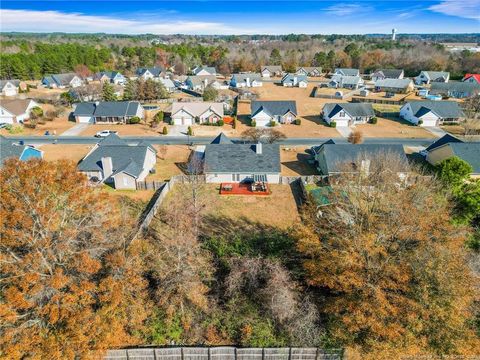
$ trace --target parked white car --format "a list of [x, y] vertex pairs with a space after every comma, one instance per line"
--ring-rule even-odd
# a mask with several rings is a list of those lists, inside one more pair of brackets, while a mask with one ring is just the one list
[[110, 135], [111, 134], [116, 134], [119, 132], [115, 131], [107, 130], [103, 130], [101, 131], [96, 133], [95, 136], [96, 137], [106, 137]]

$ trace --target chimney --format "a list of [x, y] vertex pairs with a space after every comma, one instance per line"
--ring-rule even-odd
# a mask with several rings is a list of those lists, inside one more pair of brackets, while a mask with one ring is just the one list
[[255, 147], [256, 154], [262, 154], [262, 143], [258, 142]]
[[103, 171], [103, 177], [105, 181], [107, 179], [112, 175], [113, 171], [112, 158], [110, 157], [102, 157], [101, 160]]
[[246, 79], [246, 86], [249, 87], [250, 87], [250, 79], [248, 76]]

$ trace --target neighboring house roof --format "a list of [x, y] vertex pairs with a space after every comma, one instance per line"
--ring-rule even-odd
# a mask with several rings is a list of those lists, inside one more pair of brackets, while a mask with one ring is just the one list
[[152, 146], [143, 142], [137, 145], [129, 145], [115, 134], [111, 134], [97, 144], [95, 149], [82, 159], [78, 165], [79, 171], [87, 172], [96, 171], [103, 171], [101, 158], [110, 157], [112, 160], [113, 171], [112, 175], [118, 174], [120, 172], [125, 172], [137, 178], [143, 170], [143, 166], [148, 150], [155, 151]]
[[472, 166], [474, 174], [480, 174], [480, 142], [463, 142], [461, 143], [457, 142], [453, 142], [448, 144], [448, 145], [452, 150], [455, 156], [456, 156], [470, 164]]
[[363, 81], [360, 76], [339, 75], [334, 75], [332, 78], [332, 81], [334, 81], [343, 85], [357, 85]]
[[379, 69], [375, 71], [374, 74], [381, 73], [387, 79], [399, 79], [404, 72], [404, 70], [400, 69]]
[[209, 85], [217, 80], [215, 75], [192, 75], [194, 76], [189, 76], [186, 81], [191, 83], [194, 86], [200, 85], [204, 85], [206, 80], [208, 86]]
[[348, 68], [336, 68], [334, 71], [334, 73], [336, 73], [347, 76], [357, 76], [359, 75], [359, 71], [358, 69]]
[[342, 110], [349, 114], [352, 117], [371, 117], [376, 116], [373, 109], [372, 104], [366, 103], [326, 103], [322, 111], [330, 118], [334, 116]]
[[174, 83], [171, 79], [165, 78], [160, 78], [160, 82], [168, 89], [175, 88], [175, 84]]
[[250, 79], [250, 81], [254, 81], [254, 80], [258, 81], [262, 81], [262, 79], [261, 74], [255, 73], [243, 73], [241, 74], [233, 74], [232, 76], [232, 80], [234, 79], [238, 82], [244, 82], [248, 79]]
[[215, 67], [201, 66], [199, 66], [195, 68], [194, 67], [193, 72], [195, 75], [202, 71], [202, 70], [207, 72], [212, 75], [214, 75], [216, 74], [216, 70]]
[[466, 73], [462, 81], [464, 81], [472, 77], [478, 82], [480, 83], [480, 74], [476, 74]]
[[[303, 81], [304, 82], [308, 82], [308, 79], [306, 75], [298, 75], [289, 73], [289, 74], [284, 75], [281, 80], [282, 84], [284, 83], [288, 83], [295, 84]], [[296, 78], [296, 83], [295, 81]]]
[[265, 112], [271, 116], [281, 115], [282, 116], [291, 111], [295, 115], [297, 115], [296, 101], [288, 101], [251, 101], [251, 115], [252, 117], [261, 111]]
[[412, 101], [407, 103], [411, 105], [413, 115], [416, 117], [420, 117], [424, 115], [430, 111], [437, 115], [440, 118], [459, 118], [464, 116], [463, 112], [456, 101]]
[[266, 70], [267, 70], [272, 73], [275, 73], [282, 72], [282, 66], [270, 66], [266, 65], [268, 66], [263, 66], [261, 69], [262, 72]]
[[2, 107], [12, 114], [16, 116], [18, 116], [26, 113], [28, 107], [30, 106], [31, 102], [34, 102], [35, 106], [36, 104], [33, 100], [29, 99], [14, 99], [10, 100], [0, 100], [0, 106]]
[[332, 144], [326, 143], [321, 148], [319, 152], [319, 157], [318, 161], [323, 163], [324, 166], [328, 173], [343, 172], [347, 169], [345, 167], [351, 164], [356, 165], [358, 169], [361, 164], [357, 164], [357, 161], [366, 160], [370, 160], [376, 156], [392, 155], [398, 158], [400, 166], [398, 168], [402, 170], [408, 170], [408, 162], [402, 145], [378, 144]]
[[151, 67], [147, 68], [139, 68], [136, 70], [136, 74], [137, 76], [141, 76], [144, 75], [147, 70], [155, 77], [159, 77], [160, 75], [164, 70], [163, 68], [157, 67]]
[[4, 90], [2, 89], [9, 83], [13, 84], [15, 87], [19, 87], [21, 81], [16, 79], [11, 79], [13, 80], [0, 80], [0, 90]]
[[430, 145], [426, 148], [426, 151], [431, 151], [439, 147], [448, 143], [452, 143], [457, 142], [462, 143], [463, 141], [449, 134], [447, 134], [443, 136], [435, 141]]
[[25, 161], [32, 158], [42, 158], [44, 153], [40, 150], [27, 145], [21, 145], [17, 142], [0, 135], [0, 168], [6, 159], [13, 158], [17, 158], [21, 160]]
[[375, 83], [375, 87], [388, 88], [405, 89], [409, 87], [413, 83], [411, 79], [402, 79], [384, 78], [386, 79], [377, 80]]
[[205, 150], [205, 162], [204, 168], [206, 173], [280, 173], [280, 149], [278, 144], [261, 144], [261, 153], [257, 154], [256, 147], [259, 145], [253, 144], [207, 144]]
[[303, 69], [305, 72], [310, 73], [317, 71], [321, 73], [322, 72], [322, 68], [320, 67], [297, 67], [296, 69], [296, 73], [297, 72]]
[[62, 74], [54, 74], [43, 77], [51, 84], [54, 83], [58, 86], [68, 86], [75, 77], [79, 77], [74, 73], [66, 73]]
[[107, 117], [114, 117], [135, 116], [137, 113], [139, 107], [141, 106], [139, 102], [135, 101], [113, 101], [111, 102], [86, 102], [77, 104], [74, 112], [73, 113], [74, 116], [84, 116]]
[[446, 94], [455, 92], [456, 93], [464, 93], [470, 96], [476, 93], [476, 92], [480, 92], [480, 83], [463, 82], [457, 81], [445, 83], [439, 82], [432, 82], [429, 93], [432, 94]]
[[222, 132], [210, 143], [213, 144], [233, 144], [233, 142]]
[[100, 79], [104, 76], [106, 76], [111, 80], [113, 80], [116, 76], [120, 76], [123, 77], [123, 76], [120, 72], [116, 71], [102, 71], [97, 73], [96, 73], [94, 78], [96, 79]]
[[208, 110], [210, 110], [222, 118], [224, 115], [224, 110], [223, 103], [211, 102], [190, 102], [188, 103], [176, 102], [172, 104], [172, 109], [171, 113], [173, 117], [177, 112], [182, 110], [188, 113], [194, 117], [200, 116]]
[[450, 74], [449, 72], [439, 71], [422, 71], [422, 73], [426, 75], [430, 80], [434, 80], [442, 78], [448, 78]]

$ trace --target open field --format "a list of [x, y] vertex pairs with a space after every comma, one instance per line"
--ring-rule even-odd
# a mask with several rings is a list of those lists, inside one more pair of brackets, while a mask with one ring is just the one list
[[280, 155], [281, 157], [281, 174], [284, 176], [300, 176], [313, 175], [318, 174], [314, 166], [309, 164], [307, 161], [311, 155], [305, 152], [306, 148], [303, 146], [298, 146], [296, 147], [282, 147]]
[[49, 161], [68, 160], [73, 161], [77, 163], [92, 149], [93, 145], [71, 145], [50, 144], [46, 145], [42, 145], [40, 148], [44, 153], [44, 160]]
[[[205, 214], [221, 218], [228, 218], [236, 220], [245, 219], [252, 222], [259, 222], [266, 225], [275, 226], [284, 229], [291, 226], [299, 221], [299, 216], [296, 204], [290, 186], [286, 185], [270, 185], [271, 195], [267, 196], [233, 195], [219, 195], [220, 184], [206, 184], [202, 192], [202, 203], [206, 203]], [[168, 207], [168, 204], [184, 194], [186, 185], [178, 185], [169, 193], [164, 204]]]
[[365, 137], [383, 137], [406, 138], [434, 138], [434, 135], [422, 127], [418, 126], [409, 125], [401, 120], [396, 120], [377, 117], [378, 121], [377, 124], [366, 124], [356, 125], [355, 128], [361, 131]]

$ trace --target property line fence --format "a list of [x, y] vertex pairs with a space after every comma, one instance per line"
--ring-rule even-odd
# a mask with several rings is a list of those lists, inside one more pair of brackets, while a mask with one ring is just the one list
[[138, 181], [137, 180], [136, 185], [137, 190], [159, 190], [165, 183], [166, 182], [152, 181]]
[[395, 105], [402, 105], [406, 102], [404, 98], [400, 100], [382, 99], [371, 98], [365, 97], [352, 97], [352, 102], [374, 103], [380, 104]]
[[344, 359], [344, 354], [342, 349], [333, 349], [329, 350], [317, 348], [246, 348], [226, 347], [178, 347], [156, 348], [123, 349], [121, 350], [109, 350], [105, 356], [100, 359], [107, 360], [340, 360]]
[[[363, 88], [355, 89], [345, 93], [342, 93], [342, 95], [328, 94], [320, 94], [318, 90], [322, 88], [320, 87], [315, 87], [313, 97], [318, 98], [343, 100], [351, 98], [355, 93], [359, 93]], [[342, 89], [338, 89], [338, 91], [343, 91]]]
[[308, 176], [280, 176], [280, 184], [290, 184], [296, 181], [301, 181], [304, 183], [309, 184], [313, 184], [324, 180], [325, 177], [321, 175], [312, 175]]

